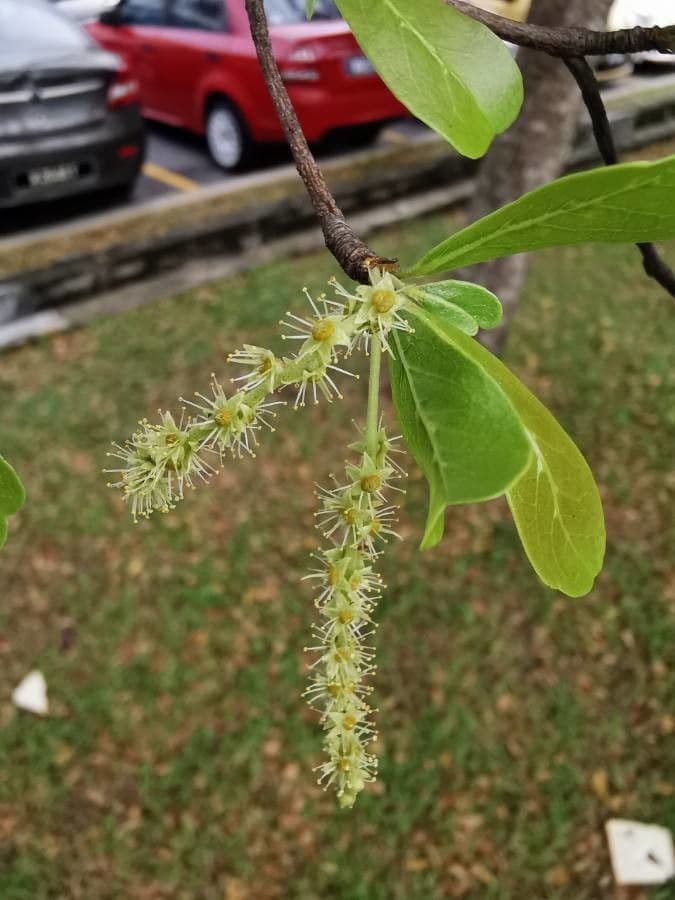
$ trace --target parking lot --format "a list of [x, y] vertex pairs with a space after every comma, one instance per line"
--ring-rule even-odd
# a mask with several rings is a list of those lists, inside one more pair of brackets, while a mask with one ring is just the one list
[[[16, 209], [2, 217], [0, 224], [0, 234], [6, 235], [26, 233], [32, 230], [73, 221], [109, 209], [118, 208], [124, 203], [140, 206], [162, 196], [179, 193], [188, 193], [206, 185], [235, 180], [242, 175], [224, 173], [210, 158], [203, 138], [182, 130], [146, 120], [146, 161], [131, 198], [121, 202], [116, 198], [103, 195], [71, 197], [65, 200]], [[314, 148], [318, 158], [323, 159], [345, 154], [372, 143], [364, 143], [361, 133], [355, 132], [334, 135]], [[384, 127], [375, 143], [402, 143], [413, 141], [426, 132], [425, 126], [410, 119], [392, 122]], [[292, 159], [285, 145], [270, 145], [260, 149], [255, 164], [256, 171], [287, 165]]]
[[[0, 236], [20, 235], [84, 219], [109, 210], [118, 209], [125, 205], [140, 207], [164, 196], [190, 193], [204, 186], [234, 182], [243, 175], [225, 173], [210, 158], [204, 139], [183, 130], [146, 120], [147, 147], [144, 166], [131, 197], [124, 200], [102, 194], [86, 195], [16, 209], [4, 215], [0, 223]], [[609, 108], [613, 102], [630, 102], [629, 98], [646, 90], [675, 94], [675, 81], [672, 66], [639, 68], [632, 74], [606, 84], [603, 89]], [[336, 134], [313, 148], [317, 157], [324, 160], [373, 145], [356, 130]], [[374, 145], [405, 144], [424, 136], [427, 128], [413, 119], [400, 119], [384, 125]], [[292, 159], [284, 145], [267, 145], [259, 150], [255, 163], [256, 172], [290, 164]]]
[[[146, 164], [133, 199], [137, 202], [171, 191], [189, 191], [201, 186], [237, 176], [228, 176], [209, 158], [203, 139], [170, 127], [153, 123], [148, 125], [148, 151]], [[385, 142], [400, 142], [414, 140], [415, 136], [424, 133], [425, 127], [412, 120], [401, 120], [384, 127], [377, 140]], [[348, 152], [363, 143], [360, 134], [356, 132], [337, 135], [316, 148], [317, 155], [324, 158]], [[262, 148], [255, 168], [267, 168], [290, 162], [290, 155], [286, 148], [282, 145]]]

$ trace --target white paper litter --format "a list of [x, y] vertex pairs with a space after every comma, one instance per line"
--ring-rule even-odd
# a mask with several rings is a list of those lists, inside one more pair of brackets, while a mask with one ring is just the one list
[[12, 702], [18, 708], [39, 715], [47, 715], [49, 710], [47, 694], [47, 685], [42, 672], [35, 670], [26, 675], [12, 692]]
[[656, 885], [664, 883], [675, 876], [675, 856], [672, 836], [669, 830], [661, 826], [620, 819], [609, 819], [605, 825], [610, 854], [615, 880], [618, 885]]

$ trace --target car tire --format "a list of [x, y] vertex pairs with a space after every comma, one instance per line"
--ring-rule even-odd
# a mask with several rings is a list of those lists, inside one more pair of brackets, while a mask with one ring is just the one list
[[241, 117], [231, 104], [223, 99], [217, 99], [210, 104], [206, 113], [205, 132], [206, 141], [211, 158], [222, 169], [226, 171], [237, 171], [251, 162], [251, 143]]
[[344, 140], [347, 145], [354, 148], [364, 148], [369, 146], [376, 141], [385, 126], [383, 122], [374, 122], [352, 127], [348, 129]]

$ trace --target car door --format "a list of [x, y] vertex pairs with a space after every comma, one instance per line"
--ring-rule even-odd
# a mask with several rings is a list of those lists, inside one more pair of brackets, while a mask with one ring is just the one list
[[139, 82], [143, 113], [151, 117], [160, 117], [162, 92], [162, 74], [158, 65], [159, 53], [166, 30], [167, 0], [122, 0], [116, 10], [114, 20], [104, 15], [103, 20], [90, 26], [89, 31], [96, 40], [108, 49], [118, 53], [127, 63]]
[[167, 10], [167, 24], [161, 44], [157, 49], [156, 64], [161, 77], [159, 88], [160, 103], [166, 120], [198, 131], [201, 127], [202, 112], [199, 106], [200, 86], [207, 77], [210, 69], [221, 61], [223, 48], [222, 42], [227, 26], [224, 0], [169, 0]]

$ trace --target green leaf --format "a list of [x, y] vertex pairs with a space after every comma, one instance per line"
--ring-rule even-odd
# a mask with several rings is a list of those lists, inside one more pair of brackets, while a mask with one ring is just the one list
[[675, 155], [658, 161], [622, 164], [570, 175], [530, 192], [454, 234], [427, 253], [405, 274], [412, 275], [427, 275], [446, 271], [496, 258], [528, 251], [585, 242], [646, 242], [675, 238]]
[[590, 591], [602, 565], [605, 547], [605, 527], [600, 497], [592, 474], [581, 453], [554, 417], [504, 365], [477, 342], [456, 331], [454, 340], [458, 348], [470, 356], [501, 389], [517, 412], [532, 449], [532, 455], [526, 471], [507, 491], [507, 497], [523, 546], [534, 569], [545, 584], [570, 596], [582, 596]]
[[470, 344], [475, 343], [429, 312], [416, 308], [407, 314], [416, 333], [393, 332], [394, 355], [390, 359], [392, 390], [399, 422], [406, 444], [428, 480], [430, 493], [428, 518], [422, 548], [429, 548], [439, 541], [443, 533], [443, 513], [447, 505], [486, 500], [503, 494], [524, 472], [531, 459], [530, 446], [514, 409], [499, 386], [457, 341], [458, 335]]
[[485, 27], [438, 0], [337, 0], [337, 5], [353, 31], [360, 45], [392, 92], [417, 117], [440, 134], [465, 156], [477, 158], [484, 154], [495, 136], [506, 129], [517, 117], [523, 98], [522, 79], [518, 68], [506, 46]]
[[494, 327], [500, 322], [502, 315], [502, 307], [497, 297], [491, 292], [479, 285], [460, 281], [449, 280], [412, 288], [406, 292], [414, 297], [422, 306], [432, 312], [434, 316], [470, 335], [475, 335], [480, 328], [489, 329]]
[[25, 492], [22, 484], [18, 476], [15, 471], [4, 458], [0, 455], [0, 515], [9, 516], [15, 514], [21, 507], [25, 500]]
[[311, 19], [314, 13], [315, 4], [316, 0], [305, 0], [306, 16], [308, 20]]
[[0, 455], [0, 548], [4, 545], [8, 532], [7, 518], [17, 512], [25, 502], [25, 492], [21, 482], [13, 468]]

